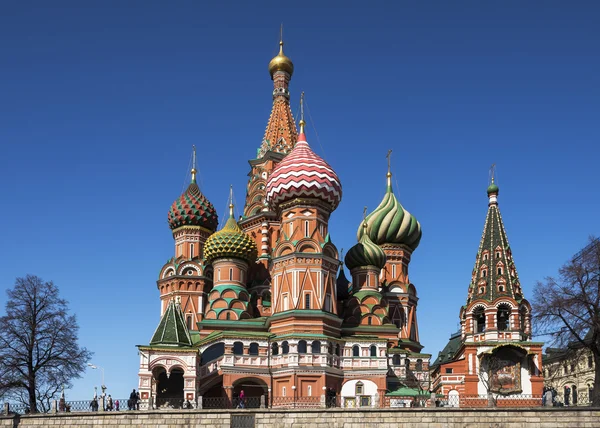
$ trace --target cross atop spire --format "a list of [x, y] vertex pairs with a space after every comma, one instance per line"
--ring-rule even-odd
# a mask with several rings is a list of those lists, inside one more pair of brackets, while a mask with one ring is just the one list
[[234, 206], [233, 199], [233, 189], [231, 184], [230, 186], [229, 205], [229, 213], [230, 217], [233, 217], [234, 214], [233, 213]]
[[365, 234], [368, 226], [366, 219], [367, 215], [367, 206], [364, 206], [363, 211], [363, 229], [365, 230]]
[[299, 132], [300, 134], [304, 134], [305, 121], [304, 120], [304, 95], [305, 97], [304, 90], [301, 94], [300, 101], [300, 117], [299, 126], [300, 130]]
[[386, 156], [387, 160], [388, 170], [386, 175], [387, 179], [387, 183], [388, 189], [391, 189], [391, 179], [392, 175], [391, 170], [391, 157], [392, 149], [389, 149]]
[[495, 173], [496, 165], [497, 164], [493, 163], [490, 168], [491, 185], [495, 183]]
[[193, 159], [191, 173], [191, 182], [194, 183], [196, 182], [196, 172], [197, 174], [196, 165], [196, 149], [194, 144], [193, 147]]

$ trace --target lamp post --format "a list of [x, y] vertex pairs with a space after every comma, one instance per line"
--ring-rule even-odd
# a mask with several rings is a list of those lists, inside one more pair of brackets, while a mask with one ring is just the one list
[[107, 389], [104, 383], [104, 368], [101, 367], [90, 363], [87, 363], [87, 366], [93, 369], [100, 369], [102, 373], [102, 382], [101, 387], [103, 395], [104, 394], [106, 389]]

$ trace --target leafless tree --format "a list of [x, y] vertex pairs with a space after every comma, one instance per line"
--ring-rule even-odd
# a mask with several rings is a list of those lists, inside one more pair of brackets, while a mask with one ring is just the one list
[[482, 354], [479, 367], [479, 378], [486, 389], [489, 407], [497, 407], [497, 399], [499, 395], [507, 394], [511, 391], [512, 379], [506, 379], [499, 375], [502, 371], [510, 362], [502, 359], [493, 354]]
[[550, 336], [552, 345], [564, 348], [575, 346], [588, 349], [593, 355], [595, 371], [594, 385], [591, 400], [593, 406], [600, 406], [600, 240], [591, 236], [589, 244], [558, 270], [559, 274], [557, 278], [549, 277], [542, 282], [538, 282], [534, 290], [533, 308], [538, 335]]
[[0, 317], [0, 396], [17, 400], [28, 406], [32, 413], [49, 410], [51, 402], [63, 386], [70, 387], [72, 379], [79, 378], [91, 356], [91, 352], [78, 346], [78, 325], [75, 316], [68, 313], [67, 301], [59, 297], [59, 289], [51, 282], [45, 282], [37, 276], [28, 275], [24, 278], [18, 278], [13, 288], [7, 291], [6, 315]]

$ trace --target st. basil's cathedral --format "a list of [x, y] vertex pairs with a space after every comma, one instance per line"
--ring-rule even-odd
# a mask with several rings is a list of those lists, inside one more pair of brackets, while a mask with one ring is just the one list
[[[185, 401], [204, 408], [213, 403], [235, 403], [242, 391], [246, 401], [268, 407], [282, 405], [323, 406], [325, 402], [346, 407], [373, 407], [404, 398], [429, 395], [430, 354], [421, 353], [417, 315], [417, 289], [409, 280], [409, 263], [421, 240], [421, 225], [394, 196], [388, 156], [387, 186], [383, 201], [357, 225], [357, 242], [342, 259], [328, 232], [329, 219], [342, 200], [342, 183], [333, 168], [312, 150], [305, 135], [303, 113], [297, 127], [290, 108], [290, 82], [295, 67], [281, 49], [268, 65], [274, 86], [272, 109], [263, 138], [250, 167], [243, 215], [236, 220], [231, 196], [228, 219], [219, 231], [217, 212], [197, 184], [195, 161], [187, 190], [171, 205], [167, 218], [175, 240], [174, 256], [161, 268], [157, 285], [160, 295], [161, 320], [148, 345], [138, 346], [140, 356], [139, 391], [142, 402], [154, 406]], [[492, 323], [494, 297], [507, 294], [489, 285], [482, 288], [477, 283], [469, 291], [469, 301], [474, 303], [462, 309], [463, 337], [474, 334], [470, 327], [481, 310]], [[517, 308], [519, 288], [509, 280], [503, 290], [510, 290], [510, 308]], [[509, 251], [502, 247], [506, 273], [514, 269]], [[515, 339], [525, 339], [524, 324], [516, 324], [523, 333], [513, 333]], [[437, 366], [449, 363], [458, 355], [456, 350]], [[485, 253], [493, 258], [496, 247]], [[488, 342], [487, 334], [476, 338]], [[515, 320], [530, 317], [515, 314]], [[350, 271], [351, 279], [346, 276], [344, 266]], [[493, 271], [494, 267], [486, 263], [486, 270]]]

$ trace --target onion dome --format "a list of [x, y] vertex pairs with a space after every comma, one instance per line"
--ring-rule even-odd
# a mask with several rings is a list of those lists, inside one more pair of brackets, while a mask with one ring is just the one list
[[270, 61], [268, 66], [271, 77], [273, 77], [274, 73], [278, 71], [282, 71], [286, 72], [291, 76], [293, 73], [294, 67], [292, 62], [290, 58], [286, 56], [283, 52], [283, 42], [281, 39], [280, 44], [280, 50], [278, 54]]
[[[400, 244], [405, 245], [414, 251], [418, 247], [422, 234], [420, 223], [406, 210], [403, 207], [396, 198], [393, 192], [391, 182], [391, 172], [387, 173], [387, 191], [382, 201], [376, 209], [365, 218], [367, 225], [366, 232], [374, 243], [378, 245], [389, 244]], [[356, 234], [359, 239], [365, 232], [362, 226]]]
[[218, 216], [216, 211], [211, 203], [201, 192], [196, 182], [195, 177], [196, 171], [194, 167], [192, 170], [192, 180], [186, 191], [176, 200], [173, 203], [169, 211], [168, 219], [171, 230], [183, 226], [200, 226], [214, 232], [218, 226]]
[[204, 247], [204, 256], [207, 262], [211, 262], [215, 259], [220, 258], [237, 258], [245, 260], [249, 263], [253, 263], [257, 256], [257, 247], [255, 241], [242, 231], [233, 216], [233, 204], [230, 204], [230, 215], [224, 227], [219, 231], [211, 235], [207, 240]]
[[487, 189], [487, 192], [488, 196], [494, 193], [497, 194], [499, 193], [499, 188], [493, 181]]
[[301, 132], [294, 148], [277, 166], [272, 173], [267, 184], [267, 200], [273, 207], [296, 198], [317, 198], [331, 205], [331, 211], [336, 209], [342, 199], [342, 188], [338, 176], [328, 163], [312, 151], [306, 140], [303, 130], [303, 121], [301, 121]]
[[[376, 244], [372, 241], [367, 233], [363, 233], [359, 240], [360, 241], [349, 250], [345, 258], [345, 263], [351, 271], [356, 268], [366, 266], [374, 266], [381, 270], [385, 266], [386, 260], [386, 256], [383, 250]], [[366, 229], [367, 225], [365, 222], [362, 227]]]

